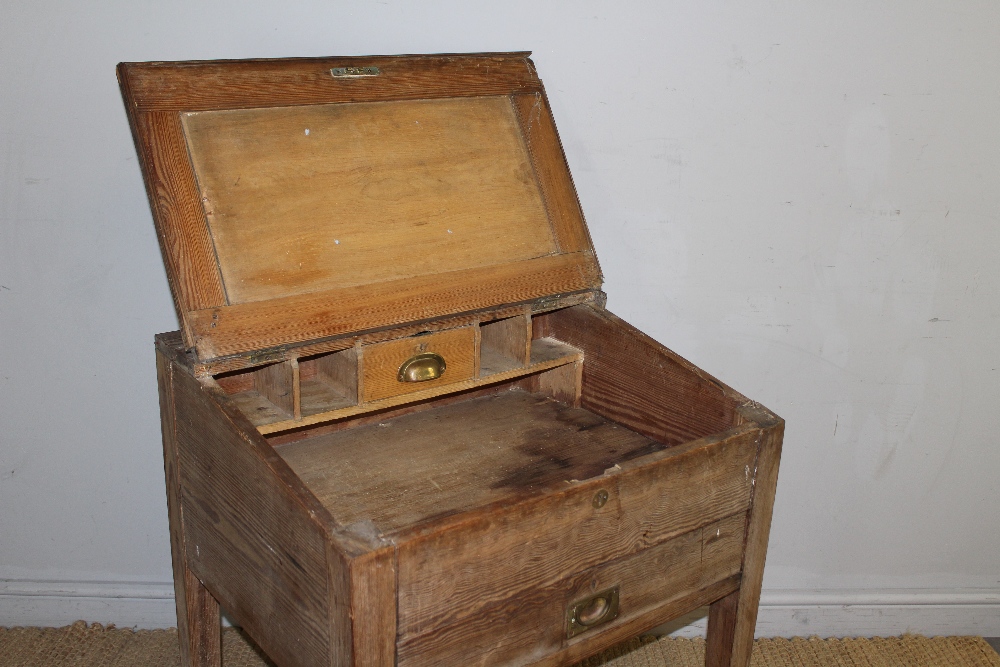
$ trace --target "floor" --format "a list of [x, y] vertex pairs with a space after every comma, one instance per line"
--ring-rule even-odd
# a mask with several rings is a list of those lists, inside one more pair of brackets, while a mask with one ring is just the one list
[[997, 653], [1000, 654], [1000, 637], [988, 637], [984, 638]]

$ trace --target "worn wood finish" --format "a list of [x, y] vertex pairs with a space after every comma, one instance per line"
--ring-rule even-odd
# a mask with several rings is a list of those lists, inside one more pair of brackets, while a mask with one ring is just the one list
[[[474, 376], [475, 364], [475, 332], [473, 327], [464, 327], [459, 329], [418, 336], [363, 347], [362, 373], [364, 380], [363, 401], [369, 402], [400, 395], [424, 391], [461, 381], [471, 380]], [[444, 373], [437, 379], [414, 383], [400, 382], [397, 376], [401, 365], [413, 356], [424, 353], [437, 353], [445, 359], [446, 365]]]
[[[748, 667], [784, 429], [781, 420], [604, 310], [600, 272], [544, 91], [526, 53], [119, 65], [120, 80], [182, 329], [156, 339], [171, 539], [183, 667], [219, 665], [219, 605], [282, 667], [471, 664], [567, 665], [706, 603], [710, 604], [707, 667]], [[612, 585], [620, 588], [619, 617], [569, 638], [567, 607]], [[401, 388], [395, 376], [404, 359], [423, 351], [443, 352], [449, 367], [442, 381]], [[360, 69], [335, 79], [331, 67], [379, 67], [378, 76]]]
[[[123, 93], [128, 107], [140, 110], [179, 111], [210, 110], [406, 99], [504, 95], [539, 90], [541, 84], [527, 52], [413, 56], [376, 56], [169, 63], [123, 63], [118, 66], [119, 79], [128, 84]], [[333, 78], [329, 69], [344, 66], [355, 67], [378, 66], [382, 73], [377, 77]]]
[[300, 417], [314, 415], [333, 410], [345, 408], [358, 403], [359, 396], [358, 387], [359, 370], [358, 350], [355, 346], [348, 349], [308, 359], [304, 359], [299, 362], [300, 373], [301, 411]]
[[472, 269], [330, 290], [269, 301], [255, 302], [196, 311], [186, 314], [195, 336], [194, 346], [202, 360], [396, 324], [402, 325], [413, 321], [459, 314], [543, 297], [548, 294], [580, 292], [597, 288], [601, 283], [592, 252], [548, 256], [482, 269]]
[[396, 555], [394, 547], [387, 547], [353, 559], [350, 566], [352, 623], [352, 661], [348, 663], [356, 667], [383, 667], [396, 664], [395, 634], [396, 630], [396, 609], [393, 603], [396, 593]]
[[387, 409], [358, 414], [348, 419], [330, 421], [293, 430], [265, 434], [266, 440], [278, 450], [284, 445], [337, 432], [359, 428], [376, 423], [382, 423], [405, 415], [446, 406], [451, 404], [517, 389], [525, 390], [518, 380], [483, 384], [463, 391], [451, 392], [425, 400], [405, 403]]
[[395, 555], [393, 547], [380, 547], [375, 546], [375, 550], [347, 559], [341, 551], [331, 548], [328, 552], [328, 562], [330, 566], [330, 593], [331, 617], [328, 631], [331, 639], [331, 653], [329, 662], [321, 663], [338, 667], [383, 667], [395, 664], [395, 606], [385, 602], [395, 598]]
[[186, 540], [184, 559], [194, 574], [205, 583], [229, 613], [271, 657], [284, 666], [329, 663], [330, 652], [326, 524], [333, 525], [325, 508], [311, 500], [311, 495], [240, 413], [227, 409], [193, 377], [174, 367], [173, 386], [181, 509]]
[[162, 113], [137, 114], [130, 118], [158, 237], [178, 315], [185, 328], [185, 337], [190, 346], [193, 338], [187, 327], [187, 312], [225, 305], [227, 301], [215, 256], [215, 251], [200, 202], [197, 185], [184, 145], [183, 130], [176, 114]]
[[182, 513], [177, 441], [175, 433], [175, 411], [173, 399], [173, 367], [163, 354], [156, 354], [156, 360], [161, 417], [171, 548], [178, 630], [182, 664], [186, 667], [221, 667], [221, 621], [219, 604], [188, 567], [185, 555], [187, 550]]
[[379, 534], [388, 535], [442, 517], [452, 516], [554, 486], [559, 487], [570, 479], [588, 479], [600, 475], [607, 469], [660, 448], [655, 442], [583, 410], [571, 408], [547, 398], [515, 390], [416, 413], [364, 427], [285, 445], [278, 452], [341, 525], [368, 522]]
[[[531, 363], [528, 367], [497, 373], [483, 377], [443, 383], [408, 393], [395, 394], [382, 399], [364, 402], [303, 417], [297, 420], [268, 419], [269, 412], [258, 407], [253, 394], [233, 396], [261, 434], [271, 434], [362, 414], [387, 410], [408, 403], [414, 403], [452, 394], [464, 392], [481, 386], [502, 383], [526, 374], [542, 372], [563, 365], [577, 363], [580, 359], [579, 351], [563, 343], [549, 339], [536, 341], [532, 349]], [[359, 392], [364, 395], [365, 372], [359, 376]], [[358, 349], [363, 361], [365, 346]], [[419, 383], [426, 386], [431, 382]]]
[[554, 254], [556, 244], [513, 108], [507, 96], [206, 112], [181, 115], [230, 304], [258, 301], [331, 289], [502, 264]]
[[[329, 74], [328, 61], [121, 64], [118, 73], [161, 233], [162, 245], [188, 347], [194, 347], [201, 361], [315, 341], [344, 334], [599, 288], [602, 280], [544, 96], [525, 111], [520, 93], [542, 90], [525, 53], [487, 56], [387, 59], [384, 75], [323, 83], [329, 90], [354, 90], [348, 97], [333, 93], [325, 104], [308, 95], [300, 99], [283, 83], [272, 90], [271, 104], [247, 104], [248, 82], [255, 81], [254, 93], [267, 99], [268, 79], [303, 86]], [[533, 81], [530, 87], [493, 84], [515, 70]], [[233, 104], [200, 106], [191, 87]], [[445, 77], [414, 95], [413, 85], [429, 72]], [[454, 83], [468, 76], [486, 85], [455, 92]], [[165, 91], [170, 104], [149, 101]], [[373, 221], [385, 231], [369, 234]]]
[[[477, 614], [440, 629], [400, 640], [399, 667], [443, 665], [504, 665], [529, 663], [570, 646], [581, 644], [594, 635], [630, 626], [631, 622], [673, 600], [686, 597], [694, 592], [739, 574], [745, 526], [745, 514], [727, 518], [681, 535], [633, 555], [585, 570], [567, 572], [553, 571], [555, 580], [490, 605]], [[619, 588], [619, 618], [568, 639], [566, 613], [572, 603], [614, 586]]]
[[514, 97], [514, 104], [518, 111], [524, 136], [533, 159], [537, 178], [545, 197], [546, 207], [562, 252], [575, 252], [587, 250], [592, 246], [562, 147], [544, 92], [540, 91], [530, 94], [522, 94]]
[[[784, 426], [784, 421], [768, 412], [761, 420], [764, 427], [760, 434], [759, 452], [754, 469], [754, 488], [748, 525], [743, 567], [743, 579], [737, 599], [717, 601], [718, 609], [712, 608], [719, 629], [708, 637], [707, 649], [715, 662], [707, 662], [707, 666], [746, 667], [750, 664], [752, 647], [777, 480]], [[756, 414], [767, 413], [756, 406]]]
[[705, 663], [706, 667], [719, 667], [732, 665], [732, 652], [735, 635], [738, 603], [742, 591], [738, 589], [716, 601], [710, 605], [707, 631], [706, 636]]
[[727, 594], [739, 586], [740, 576], [736, 575], [728, 579], [693, 590], [687, 594], [670, 600], [658, 608], [599, 634], [594, 635], [551, 655], [530, 663], [530, 667], [563, 667], [574, 664], [601, 651], [634, 637], [648, 630], [705, 605], [711, 601]]
[[[635, 552], [718, 519], [747, 509], [753, 480], [750, 474], [757, 451], [755, 431], [741, 431], [721, 440], [699, 442], [658, 451], [633, 461], [614, 464], [602, 475], [588, 477], [564, 475], [562, 485], [544, 487], [545, 493], [510, 506], [505, 510], [453, 518], [399, 545], [399, 633], [402, 638], [440, 629], [487, 606], [549, 580], [553, 572], [577, 572]], [[595, 494], [603, 489], [610, 498], [599, 510], [592, 503]]]
[[298, 384], [297, 372], [298, 368], [294, 359], [289, 361], [263, 366], [253, 372], [254, 390], [262, 397], [277, 407], [285, 414], [287, 418], [294, 417], [296, 410], [295, 396]]
[[178, 593], [178, 588], [184, 588], [179, 599], [186, 609], [183, 615], [178, 614], [178, 630], [180, 635], [180, 625], [183, 621], [185, 629], [183, 641], [185, 645], [182, 660], [187, 660], [190, 665], [200, 667], [221, 667], [221, 611], [219, 603], [190, 568], [183, 566], [179, 586], [175, 577], [175, 597]]
[[[303, 380], [300, 386], [301, 397], [301, 412], [299, 418], [295, 421], [334, 411], [348, 409], [358, 404], [356, 398], [350, 396], [316, 376], [310, 379]], [[260, 422], [260, 425], [281, 420], [273, 420], [269, 422]]]
[[217, 376], [211, 376], [203, 375], [199, 377], [206, 382], [211, 378], [222, 391], [227, 394], [236, 394], [241, 392], [254, 391], [254, 374], [251, 372], [233, 373], [221, 374]]
[[357, 349], [353, 347], [331, 353], [308, 358], [299, 358], [300, 377], [304, 379], [319, 378], [333, 386], [346, 395], [357, 395], [358, 361]]
[[547, 334], [581, 349], [587, 359], [583, 370], [582, 405], [596, 412], [667, 444], [681, 443], [723, 431], [736, 423], [741, 397], [665, 347], [608, 312], [584, 305], [550, 313], [535, 319]]
[[[254, 389], [234, 393], [229, 397], [253, 425], [258, 427], [277, 422], [295, 422], [294, 417], [288, 412], [280, 408]], [[210, 378], [204, 378], [203, 382], [210, 385]]]
[[352, 559], [339, 550], [331, 542], [327, 542], [328, 590], [330, 612], [327, 631], [330, 638], [330, 660], [324, 664], [350, 666], [354, 657], [354, 643], [353, 639], [354, 629], [351, 588], [353, 584], [350, 568]]
[[481, 340], [481, 365], [479, 376], [485, 376], [530, 365], [530, 320], [526, 315], [522, 315], [480, 324]]
[[381, 328], [364, 332], [355, 332], [306, 344], [294, 345], [282, 345], [262, 351], [242, 353], [236, 356], [218, 358], [207, 362], [194, 360], [190, 365], [196, 375], [229, 373], [256, 366], [262, 363], [312, 356], [346, 349], [358, 343], [367, 344], [400, 338], [429, 331], [446, 330], [521, 314], [527, 308], [539, 313], [588, 302], [597, 302], [602, 299], [601, 293], [589, 291], [538, 300], [527, 305], [505, 305], [455, 317], [428, 321], [419, 320], [400, 327]]
[[579, 407], [581, 402], [582, 378], [583, 363], [578, 361], [573, 364], [562, 366], [537, 375], [537, 391], [541, 392], [569, 405]]

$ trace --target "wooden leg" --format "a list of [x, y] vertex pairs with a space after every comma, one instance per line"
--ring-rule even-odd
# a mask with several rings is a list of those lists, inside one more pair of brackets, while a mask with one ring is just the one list
[[754, 487], [748, 519], [740, 589], [712, 604], [710, 610], [706, 648], [706, 667], [748, 667], [750, 663], [777, 479], [784, 424], [780, 419], [768, 425], [761, 432], [754, 474]]
[[185, 568], [185, 573], [180, 576], [175, 575], [175, 587], [178, 621], [178, 630], [182, 667], [221, 667], [221, 621], [219, 604], [189, 569]]
[[713, 603], [710, 607], [707, 633], [705, 663], [706, 667], [729, 667], [733, 664], [732, 658], [737, 615], [737, 609], [740, 591], [738, 590]]
[[180, 480], [178, 468], [177, 443], [174, 432], [173, 381], [171, 363], [160, 354], [156, 354], [159, 384], [165, 471], [172, 559], [181, 661], [181, 667], [221, 667], [221, 621], [219, 604], [189, 568], [187, 564], [180, 498]]

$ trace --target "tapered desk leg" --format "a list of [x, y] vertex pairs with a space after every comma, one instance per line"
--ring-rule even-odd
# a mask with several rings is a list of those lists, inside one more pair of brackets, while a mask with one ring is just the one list
[[754, 476], [754, 488], [748, 520], [746, 541], [744, 550], [741, 585], [739, 589], [712, 604], [710, 609], [706, 647], [706, 667], [748, 667], [750, 663], [777, 480], [784, 423], [779, 421], [762, 430]]
[[707, 634], [705, 662], [706, 667], [729, 667], [734, 664], [732, 658], [737, 615], [736, 614], [740, 591], [738, 590], [714, 602], [710, 607]]
[[175, 576], [175, 588], [177, 604], [178, 630], [182, 667], [221, 667], [221, 624], [219, 604], [195, 576], [186, 567], [183, 576]]
[[221, 624], [219, 604], [189, 568], [186, 559], [185, 539], [181, 514], [177, 443], [174, 430], [174, 404], [172, 374], [173, 370], [169, 361], [158, 353], [157, 360], [164, 453], [164, 462], [174, 582], [181, 661], [182, 667], [221, 667]]

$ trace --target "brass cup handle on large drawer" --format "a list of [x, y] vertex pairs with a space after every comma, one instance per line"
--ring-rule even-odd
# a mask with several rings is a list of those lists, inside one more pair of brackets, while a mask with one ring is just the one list
[[567, 637], [569, 638], [615, 619], [619, 613], [619, 586], [599, 592], [587, 598], [571, 604], [567, 611]]
[[400, 366], [397, 376], [398, 382], [423, 382], [437, 379], [442, 376], [446, 369], [446, 363], [443, 357], [435, 353], [420, 353], [407, 360]]

